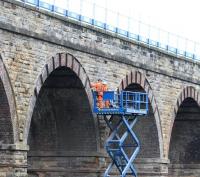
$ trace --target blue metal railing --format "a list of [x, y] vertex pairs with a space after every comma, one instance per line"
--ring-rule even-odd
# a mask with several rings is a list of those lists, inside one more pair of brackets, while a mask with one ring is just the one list
[[148, 95], [147, 93], [139, 92], [123, 91], [122, 91], [121, 95], [122, 97], [122, 101], [121, 99], [122, 104], [122, 108], [126, 110], [129, 109], [133, 111], [140, 112], [141, 110], [144, 111], [144, 109], [147, 113], [148, 109]]
[[[98, 114], [98, 113], [101, 114], [147, 114], [148, 110], [148, 94], [146, 93], [140, 92], [122, 91], [119, 93], [118, 93], [114, 91], [107, 91], [103, 93], [103, 99], [98, 102], [97, 96], [97, 92], [93, 91], [94, 108], [93, 111]], [[106, 107], [106, 101], [109, 101], [109, 107]], [[100, 101], [101, 101], [101, 105], [103, 105], [103, 107], [101, 109], [99, 106]]]
[[98, 5], [88, 0], [65, 0], [61, 1], [53, 0], [16, 0], [45, 10], [50, 11], [59, 15], [63, 16], [92, 25], [110, 32], [115, 33], [121, 36], [127, 37], [127, 38], [139, 43], [143, 43], [149, 47], [154, 47], [165, 52], [169, 54], [178, 56], [197, 61], [200, 60], [200, 43], [198, 43], [160, 29], [123, 15], [119, 13]]

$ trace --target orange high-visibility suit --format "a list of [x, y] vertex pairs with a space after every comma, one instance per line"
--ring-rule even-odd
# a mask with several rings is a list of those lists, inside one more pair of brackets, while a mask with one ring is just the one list
[[103, 100], [103, 96], [104, 88], [103, 84], [101, 80], [98, 80], [98, 82], [94, 83], [91, 84], [91, 88], [95, 89], [96, 92], [97, 90], [97, 105], [99, 108], [103, 108], [104, 107]]
[[[110, 101], [109, 100], [105, 100], [105, 108], [109, 108], [110, 106]], [[103, 89], [104, 93], [106, 91], [108, 91], [108, 87], [107, 84], [103, 83]]]

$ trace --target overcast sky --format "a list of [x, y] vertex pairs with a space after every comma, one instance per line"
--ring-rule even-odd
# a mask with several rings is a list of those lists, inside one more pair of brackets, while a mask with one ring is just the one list
[[[140, 20], [151, 24], [155, 26], [157, 26], [167, 31], [178, 34], [179, 35], [200, 42], [200, 25], [199, 21], [200, 13], [200, 1], [198, 0], [122, 0], [124, 1], [117, 0], [120, 4], [124, 6], [124, 9], [128, 9], [132, 11], [135, 11], [138, 17], [136, 17], [142, 19]], [[114, 3], [114, 0], [110, 0], [113, 1]]]

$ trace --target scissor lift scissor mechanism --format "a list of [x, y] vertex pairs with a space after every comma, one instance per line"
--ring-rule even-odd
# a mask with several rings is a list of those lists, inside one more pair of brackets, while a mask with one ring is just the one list
[[109, 177], [112, 172], [112, 168], [116, 167], [122, 177], [124, 177], [127, 175], [131, 175], [137, 177], [136, 170], [133, 163], [140, 149], [140, 143], [133, 130], [134, 125], [136, 124], [139, 117], [147, 114], [148, 110], [148, 96], [146, 93], [140, 92], [122, 91], [119, 93], [112, 91], [108, 91], [104, 92], [103, 97], [103, 102], [108, 101], [110, 102], [110, 106], [106, 108], [98, 108], [97, 92], [93, 92], [94, 103], [94, 107], [93, 111], [98, 115], [102, 115], [106, 123], [109, 128], [111, 133], [106, 142], [105, 147], [107, 152], [111, 159], [111, 162], [105, 172], [103, 177]]

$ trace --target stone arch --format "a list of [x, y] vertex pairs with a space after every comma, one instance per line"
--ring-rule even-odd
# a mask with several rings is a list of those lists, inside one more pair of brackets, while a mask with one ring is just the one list
[[162, 132], [160, 116], [157, 104], [156, 99], [153, 93], [153, 90], [150, 84], [147, 79], [141, 72], [137, 71], [132, 71], [128, 74], [127, 74], [125, 78], [123, 78], [118, 89], [120, 91], [126, 89], [128, 86], [132, 84], [136, 84], [140, 85], [145, 92], [148, 93], [148, 96], [152, 109], [155, 120], [158, 136], [158, 138], [160, 158], [163, 158], [163, 141]]
[[[85, 173], [92, 173], [85, 168], [89, 168], [90, 163], [94, 164], [92, 168], [98, 169], [98, 160], [98, 156], [101, 156], [99, 150], [100, 146], [98, 128], [98, 122], [92, 112], [92, 101], [93, 103], [92, 93], [90, 87], [90, 80], [80, 62], [72, 55], [68, 53], [59, 53], [46, 62], [48, 63], [43, 68], [41, 73], [38, 77], [36, 83], [29, 108], [28, 117], [24, 137], [24, 141], [30, 145], [30, 149], [28, 153], [28, 174], [33, 175], [37, 174], [42, 170], [43, 175], [46, 174], [54, 176], [64, 176], [68, 173], [72, 176], [77, 176], [73, 173], [78, 173], [82, 174], [85, 169]], [[41, 165], [38, 167], [36, 158], [40, 158]], [[49, 163], [48, 167], [45, 165]]]
[[[172, 115], [171, 124], [169, 132], [168, 147], [168, 155], [171, 162], [169, 169], [169, 173], [172, 173], [173, 175], [181, 173], [185, 170], [184, 174], [188, 172], [192, 174], [195, 173], [195, 175], [200, 172], [186, 170], [186, 168], [196, 169], [195, 165], [196, 163], [198, 167], [200, 163], [199, 144], [200, 140], [199, 138], [200, 123], [199, 125], [200, 118], [199, 120], [200, 112], [200, 93], [195, 87], [191, 86], [186, 86], [181, 92], [178, 97], [176, 101]], [[186, 164], [188, 166], [183, 166]], [[189, 166], [192, 165], [192, 167]]]
[[[174, 111], [173, 109], [171, 124], [169, 132], [169, 136], [168, 143], [170, 143], [171, 136], [172, 132], [172, 129], [174, 124], [175, 118], [178, 112], [178, 110], [181, 105], [186, 98], [192, 98], [200, 107], [200, 95], [199, 91], [198, 91], [192, 86], [188, 86], [184, 88], [183, 89], [179, 95], [174, 106]], [[168, 147], [168, 152], [169, 150], [169, 148], [170, 144]], [[167, 153], [169, 154], [169, 152]]]
[[[79, 78], [81, 81], [87, 94], [91, 109], [92, 109], [93, 103], [92, 93], [90, 87], [90, 81], [85, 70], [80, 63], [74, 56], [69, 53], [59, 53], [54, 56], [55, 57], [50, 58], [43, 68], [41, 73], [36, 80], [36, 87], [34, 88], [34, 92], [31, 98], [31, 100], [29, 106], [28, 114], [25, 128], [24, 133], [24, 142], [27, 142], [28, 135], [30, 127], [31, 119], [36, 101], [38, 95], [40, 91], [42, 86], [49, 75], [56, 69], [60, 67], [65, 67], [69, 68], [76, 73]], [[95, 126], [97, 122], [97, 121], [95, 118]]]
[[197, 103], [199, 106], [200, 104], [200, 95], [198, 91], [192, 86], [188, 86], [184, 88], [180, 94], [178, 98], [174, 107], [173, 121], [171, 125], [173, 125], [174, 120], [176, 115], [178, 111], [178, 109], [182, 103], [186, 98], [190, 98], [194, 99]]
[[3, 98], [8, 105], [5, 106], [9, 108], [8, 109], [7, 111], [9, 112], [7, 116], [8, 116], [10, 120], [5, 120], [2, 122], [4, 127], [5, 131], [9, 131], [4, 133], [10, 138], [11, 138], [11, 142], [10, 140], [9, 143], [14, 143], [19, 141], [18, 123], [18, 119], [16, 109], [16, 105], [13, 88], [12, 87], [10, 79], [2, 58], [0, 54], [0, 86], [1, 92], [3, 92], [5, 93], [2, 93], [4, 98]]

